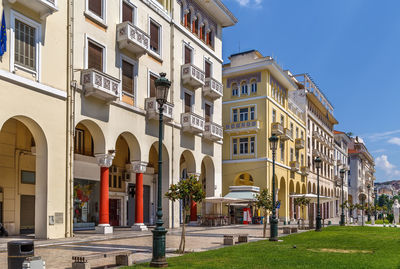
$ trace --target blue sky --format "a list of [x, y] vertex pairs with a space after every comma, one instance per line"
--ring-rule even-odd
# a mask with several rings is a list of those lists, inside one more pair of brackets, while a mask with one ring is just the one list
[[377, 181], [400, 179], [400, 88], [399, 84], [400, 72], [400, 1], [392, 0], [379, 1], [367, 0], [338, 0], [332, 1], [310, 0], [223, 0], [224, 4], [235, 14], [239, 21], [236, 26], [224, 29], [223, 36], [223, 57], [225, 62], [230, 54], [257, 48], [265, 56], [272, 55], [284, 69], [289, 69], [293, 73], [309, 73], [334, 106], [334, 114], [340, 123], [335, 129], [346, 132], [351, 132], [363, 138], [370, 152], [375, 157]]

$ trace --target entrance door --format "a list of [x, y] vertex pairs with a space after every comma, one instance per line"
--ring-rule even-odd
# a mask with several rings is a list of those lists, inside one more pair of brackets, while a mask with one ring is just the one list
[[113, 226], [120, 226], [120, 224], [121, 200], [119, 199], [109, 199], [109, 217], [110, 225]]
[[31, 195], [21, 195], [20, 208], [20, 232], [21, 234], [25, 234], [34, 233], [35, 215], [35, 196]]
[[144, 223], [149, 224], [150, 222], [150, 186], [148, 185], [144, 185], [143, 188], [143, 219]]
[[[128, 222], [128, 226], [133, 226], [135, 222], [135, 197], [132, 197], [130, 193], [129, 196], [127, 203], [127, 210]], [[129, 194], [131, 191], [132, 188], [134, 191], [135, 185], [136, 184], [130, 183], [128, 185]]]

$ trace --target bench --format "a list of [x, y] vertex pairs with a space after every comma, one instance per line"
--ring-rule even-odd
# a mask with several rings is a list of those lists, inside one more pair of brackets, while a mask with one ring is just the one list
[[235, 244], [235, 237], [238, 237], [238, 241], [236, 243], [247, 243], [248, 241], [248, 234], [228, 234], [224, 235], [224, 245], [233, 245]]
[[72, 256], [72, 269], [90, 269], [91, 267], [89, 263], [89, 260], [95, 260], [103, 258], [115, 257], [115, 264], [118, 266], [129, 266], [133, 265], [133, 251], [113, 251], [111, 252], [85, 255], [81, 256]]
[[234, 235], [224, 235], [224, 243], [222, 244], [227, 245], [234, 245]]
[[238, 243], [247, 243], [248, 241], [248, 234], [239, 234], [238, 237]]
[[291, 232], [291, 228], [289, 227], [283, 227], [283, 234], [290, 234]]
[[297, 233], [298, 232], [298, 228], [296, 227], [291, 227], [291, 233]]

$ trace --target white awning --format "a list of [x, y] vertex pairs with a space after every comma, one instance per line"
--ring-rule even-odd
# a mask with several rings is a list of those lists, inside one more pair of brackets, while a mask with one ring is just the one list
[[227, 197], [206, 197], [205, 200], [205, 202], [214, 203], [236, 203], [244, 201], [241, 199]]
[[[309, 202], [313, 203], [316, 203], [317, 201], [317, 195], [315, 194], [292, 194], [288, 196], [292, 198], [302, 198], [302, 197], [312, 200]], [[334, 198], [328, 197], [319, 195], [320, 201], [327, 201], [334, 200]]]

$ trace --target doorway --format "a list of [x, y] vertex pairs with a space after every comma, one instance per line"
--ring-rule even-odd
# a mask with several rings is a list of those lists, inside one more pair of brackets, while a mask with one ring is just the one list
[[[143, 222], [146, 224], [150, 224], [150, 186], [148, 185], [143, 185]], [[135, 198], [131, 198], [131, 196], [130, 196], [128, 201], [127, 202], [127, 210], [128, 222], [128, 226], [133, 226], [135, 222]], [[130, 183], [128, 188], [135, 188], [135, 184]], [[111, 211], [111, 206], [110, 209]]]
[[120, 226], [120, 220], [121, 204], [121, 200], [119, 199], [109, 199], [109, 215], [110, 225], [113, 226]]
[[34, 233], [35, 227], [34, 228], [35, 222], [35, 196], [33, 195], [21, 195], [20, 199], [20, 233], [23, 234], [29, 234]]

